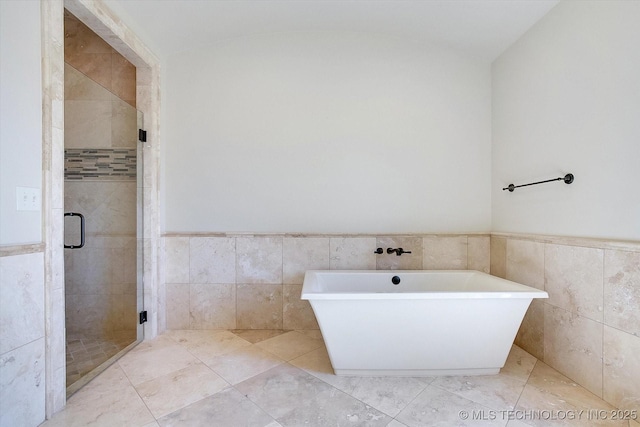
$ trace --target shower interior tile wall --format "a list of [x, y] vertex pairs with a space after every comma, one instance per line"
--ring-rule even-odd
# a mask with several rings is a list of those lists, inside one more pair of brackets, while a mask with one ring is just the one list
[[[165, 260], [165, 279], [167, 290], [167, 329], [317, 329], [318, 325], [308, 302], [300, 300], [304, 271], [312, 269], [463, 269], [470, 268], [489, 272], [489, 235], [407, 236], [319, 236], [291, 237], [286, 235], [264, 236], [190, 236], [164, 236]], [[379, 247], [401, 247], [413, 253], [400, 256], [373, 253]]]
[[135, 108], [96, 82], [67, 63], [65, 63], [65, 123], [74, 123], [70, 128], [65, 127], [65, 149], [88, 149], [92, 148], [109, 149], [136, 149], [137, 117]]
[[562, 239], [493, 235], [491, 239], [491, 274], [548, 291], [550, 299], [533, 301], [526, 315], [516, 338], [515, 343], [536, 357], [558, 370], [600, 397], [621, 409], [640, 410], [640, 381], [628, 380], [640, 378], [640, 246], [632, 244], [620, 249], [598, 240], [583, 239], [579, 244], [569, 244]]
[[114, 49], [99, 36], [65, 9], [64, 14], [64, 27], [65, 31], [64, 44], [65, 62], [88, 77], [131, 106], [136, 108], [136, 67]]
[[133, 148], [125, 149], [104, 149], [92, 148], [90, 149], [65, 149], [65, 179], [74, 179], [78, 180], [87, 179], [132, 180], [136, 181], [137, 167], [137, 149]]
[[[66, 167], [64, 211], [79, 212], [86, 216], [86, 246], [79, 250], [65, 250], [65, 265], [66, 331], [68, 337], [101, 337], [117, 339], [135, 339], [137, 276], [136, 272], [137, 186], [136, 175], [128, 172], [136, 169], [135, 156], [137, 149], [136, 68], [71, 14], [65, 11], [65, 154], [96, 152], [105, 158], [93, 156], [94, 169], [73, 174]], [[79, 241], [79, 228], [76, 217], [67, 217], [65, 224], [65, 242], [72, 244]], [[77, 156], [65, 156], [65, 165], [76, 165]], [[110, 158], [126, 166], [100, 165]], [[117, 177], [118, 169], [128, 169]], [[106, 168], [108, 172], [92, 176]]]

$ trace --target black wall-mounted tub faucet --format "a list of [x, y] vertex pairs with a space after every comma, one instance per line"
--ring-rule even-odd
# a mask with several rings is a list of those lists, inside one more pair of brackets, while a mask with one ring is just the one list
[[412, 252], [410, 251], [404, 251], [403, 248], [387, 248], [387, 253], [390, 254], [394, 253], [398, 256], [400, 256], [405, 253], [409, 254]]

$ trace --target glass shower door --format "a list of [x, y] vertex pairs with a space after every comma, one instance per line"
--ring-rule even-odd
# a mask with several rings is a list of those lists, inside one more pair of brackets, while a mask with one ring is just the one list
[[65, 283], [67, 362], [67, 395], [72, 394], [111, 364], [143, 338], [143, 329], [139, 322], [143, 304], [142, 297], [144, 264], [143, 241], [143, 146], [138, 140], [138, 129], [142, 127], [142, 113], [66, 63], [65, 70], [65, 84], [72, 88], [65, 97], [65, 212], [74, 214], [65, 216]]

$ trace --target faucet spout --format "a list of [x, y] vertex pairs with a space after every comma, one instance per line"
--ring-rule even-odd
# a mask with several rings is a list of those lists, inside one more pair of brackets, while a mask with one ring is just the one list
[[400, 256], [405, 253], [411, 254], [411, 251], [406, 251], [402, 248], [387, 248], [387, 254], [391, 254], [395, 252], [396, 256]]

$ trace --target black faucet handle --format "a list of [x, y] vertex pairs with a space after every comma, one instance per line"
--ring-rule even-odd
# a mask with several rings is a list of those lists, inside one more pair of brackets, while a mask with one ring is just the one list
[[388, 254], [392, 254], [394, 253], [398, 256], [400, 256], [405, 253], [411, 254], [411, 251], [404, 251], [404, 249], [400, 247], [401, 248], [387, 248], [387, 252]]

